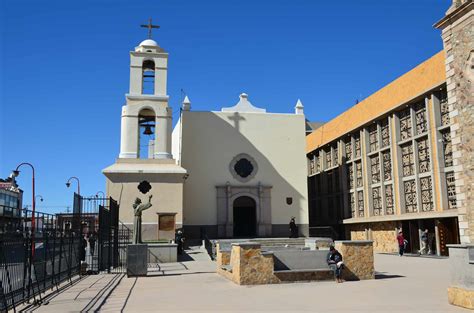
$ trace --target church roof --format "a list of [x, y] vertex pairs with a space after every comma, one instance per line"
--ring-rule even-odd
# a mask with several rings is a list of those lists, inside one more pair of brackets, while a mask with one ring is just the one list
[[248, 96], [246, 93], [242, 93], [239, 97], [240, 98], [239, 102], [235, 105], [231, 107], [223, 107], [221, 111], [224, 112], [247, 112], [262, 113], [266, 113], [266, 109], [260, 108], [253, 106], [251, 102], [248, 100]]

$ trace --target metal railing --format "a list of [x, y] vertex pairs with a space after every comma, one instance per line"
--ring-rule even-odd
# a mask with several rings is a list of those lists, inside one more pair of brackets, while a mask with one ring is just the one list
[[49, 231], [32, 237], [30, 233], [1, 234], [0, 239], [0, 311], [14, 310], [17, 305], [32, 298], [36, 302], [41, 301], [41, 294], [47, 290], [56, 287], [61, 283], [80, 273], [82, 238], [74, 232]]

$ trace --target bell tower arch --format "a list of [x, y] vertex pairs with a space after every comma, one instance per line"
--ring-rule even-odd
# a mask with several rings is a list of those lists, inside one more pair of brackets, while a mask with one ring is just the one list
[[[173, 159], [171, 151], [172, 114], [167, 93], [167, 77], [168, 55], [151, 36], [151, 29], [159, 27], [151, 24], [151, 19], [148, 25], [142, 25], [149, 30], [148, 38], [140, 43], [130, 54], [130, 84], [121, 113], [121, 135], [119, 156], [112, 165], [105, 168], [102, 172], [106, 179], [106, 195], [117, 200], [120, 206], [119, 213], [119, 221], [131, 230], [134, 226], [134, 213], [132, 206], [138, 197], [143, 202], [153, 195], [152, 208], [142, 213], [142, 235], [144, 240], [174, 239], [174, 232], [168, 230], [181, 228], [183, 223], [183, 204], [184, 182], [188, 175], [186, 170]], [[142, 189], [138, 188], [145, 181], [151, 188], [143, 194]], [[162, 223], [162, 216], [173, 216], [175, 220]]]
[[[124, 159], [135, 159], [140, 158], [140, 151], [148, 151], [148, 158], [155, 159], [172, 159], [171, 152], [172, 110], [168, 105], [169, 96], [167, 94], [167, 74], [168, 54], [153, 39], [149, 38], [140, 43], [134, 50], [130, 52], [130, 84], [129, 93], [125, 94], [127, 104], [122, 107], [121, 140], [121, 144], [119, 158]], [[148, 146], [144, 148], [140, 140], [142, 134], [140, 124], [143, 119], [139, 114], [145, 109], [154, 113], [153, 121], [149, 121], [148, 126], [145, 130], [147, 135], [154, 135], [154, 138], [148, 142]]]

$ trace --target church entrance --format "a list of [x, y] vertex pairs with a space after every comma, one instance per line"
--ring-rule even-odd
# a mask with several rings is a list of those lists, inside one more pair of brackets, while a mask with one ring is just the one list
[[242, 196], [234, 200], [233, 207], [233, 237], [256, 237], [256, 204], [255, 200], [250, 197], [246, 196]]

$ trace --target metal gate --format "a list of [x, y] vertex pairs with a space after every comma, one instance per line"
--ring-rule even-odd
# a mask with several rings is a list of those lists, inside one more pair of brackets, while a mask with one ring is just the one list
[[83, 197], [75, 194], [74, 211], [80, 212], [81, 219], [80, 222], [81, 233], [85, 238], [87, 243], [85, 255], [86, 270], [88, 274], [93, 274], [101, 272], [114, 273], [126, 271], [126, 246], [131, 243], [132, 237], [132, 231], [119, 221], [119, 205], [113, 198]]

